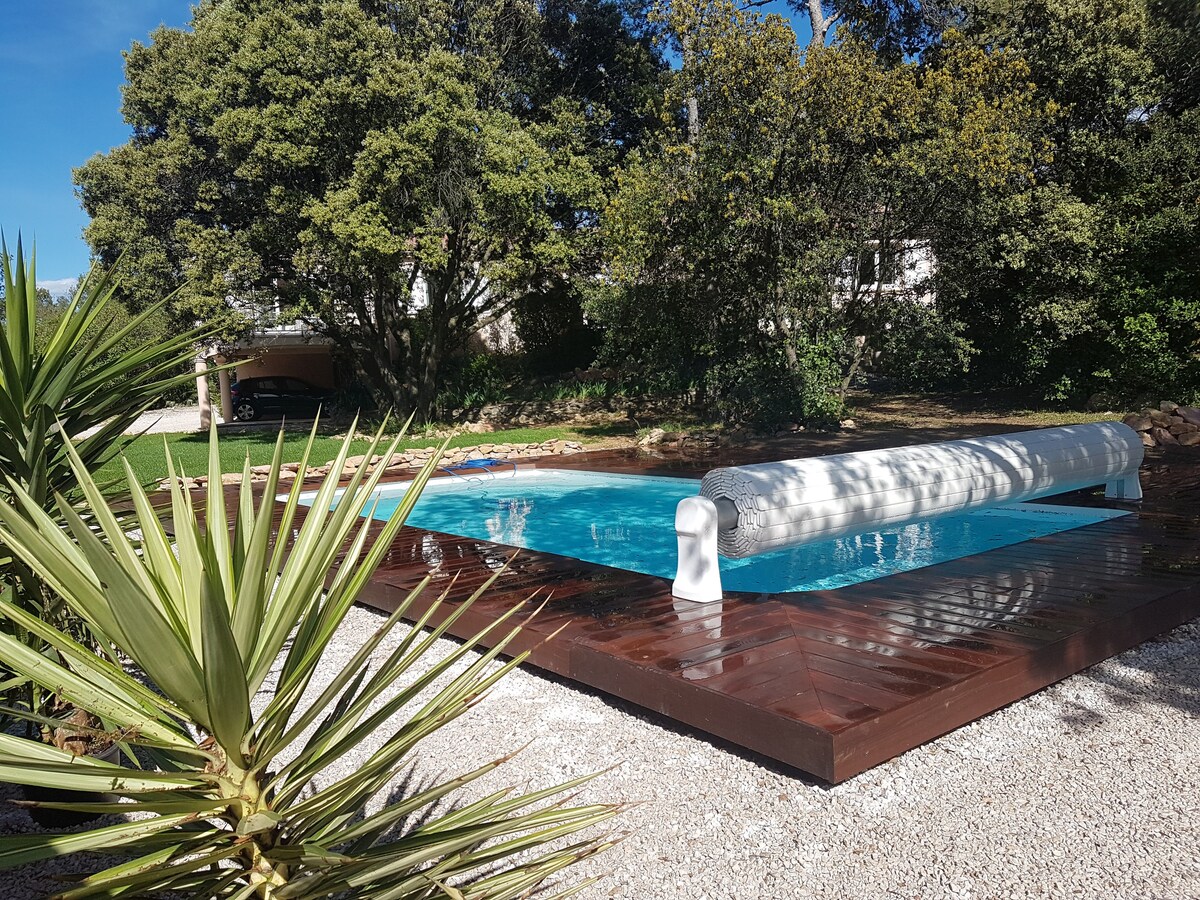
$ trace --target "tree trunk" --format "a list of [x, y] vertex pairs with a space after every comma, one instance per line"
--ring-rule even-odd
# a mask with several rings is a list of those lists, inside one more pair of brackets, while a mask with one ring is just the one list
[[840, 12], [834, 12], [828, 16], [824, 15], [821, 0], [808, 0], [807, 4], [812, 33], [812, 37], [809, 44], [809, 49], [824, 47], [831, 27], [839, 17]]
[[838, 396], [843, 403], [855, 376], [859, 370], [862, 362], [868, 351], [869, 346], [865, 335], [861, 341], [855, 340], [855, 352], [852, 358], [851, 363], [839, 387]]
[[417, 386], [414, 409], [417, 419], [427, 423], [432, 420], [439, 383], [439, 376], [446, 349], [446, 330], [444, 322], [431, 322], [431, 332], [423, 349], [421, 365], [416, 382]]

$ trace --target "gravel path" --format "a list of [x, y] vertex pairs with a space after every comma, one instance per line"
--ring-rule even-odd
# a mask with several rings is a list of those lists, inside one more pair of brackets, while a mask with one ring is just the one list
[[[921, 898], [1200, 898], [1200, 722], [1200, 619], [831, 789], [733, 748], [719, 745], [644, 711], [527, 670], [513, 672], [479, 707], [423, 744], [417, 774], [466, 771], [493, 756], [534, 742], [476, 792], [514, 783], [536, 788], [618, 764], [582, 791], [581, 801], [622, 801], [634, 804], [617, 822], [629, 838], [576, 873], [610, 873], [582, 898]], [[378, 613], [356, 607], [325, 667], [330, 673], [382, 620]], [[0, 896], [12, 900], [38, 896], [46, 873], [30, 869], [0, 877]], [[0, 813], [0, 834], [33, 829], [23, 810]], [[340, 761], [337, 772], [353, 770], [370, 748]]]
[[149, 411], [141, 416], [127, 433], [133, 434], [146, 433], [152, 434], [165, 433], [195, 432], [200, 430], [200, 414], [199, 405], [168, 407]]
[[[130, 435], [145, 434], [200, 432], [200, 418], [199, 405], [184, 406], [168, 407], [152, 410], [142, 414], [125, 433]], [[81, 433], [81, 436], [86, 436], [97, 431], [98, 427]]]

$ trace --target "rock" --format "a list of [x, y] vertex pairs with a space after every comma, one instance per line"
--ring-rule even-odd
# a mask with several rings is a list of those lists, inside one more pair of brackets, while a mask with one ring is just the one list
[[1124, 423], [1135, 431], [1140, 432], [1147, 432], [1153, 427], [1153, 423], [1149, 416], [1138, 413], [1132, 413], [1122, 418]]
[[270, 473], [273, 467], [268, 464], [260, 465], [252, 466], [250, 472], [251, 470], [252, 475], [266, 475]]
[[1200, 431], [1200, 425], [1196, 425], [1191, 423], [1180, 420], [1171, 425], [1169, 429], [1170, 433], [1178, 437], [1184, 434]]
[[1171, 413], [1179, 408], [1180, 404], [1168, 400], [1160, 402], [1159, 407], [1160, 410], [1167, 413]]
[[1158, 410], [1150, 410], [1148, 414], [1154, 426], [1160, 427], [1164, 429], [1169, 428], [1171, 422], [1171, 418], [1168, 414]]
[[1191, 447], [1196, 446], [1200, 446], [1200, 430], [1191, 432], [1180, 435], [1177, 439], [1178, 443], [1182, 446]]
[[1141, 440], [1144, 446], [1148, 448], [1152, 448], [1156, 446], [1156, 443], [1152, 435], [1148, 432], [1141, 432], [1140, 435]]
[[1159, 427], [1155, 427], [1151, 430], [1150, 434], [1159, 445], [1174, 445], [1178, 444], [1178, 439], [1165, 428]]
[[844, 430], [856, 430], [857, 426], [855, 420], [852, 418], [848, 418], [840, 421], [840, 427]]
[[1185, 406], [1180, 406], [1174, 411], [1174, 415], [1182, 419], [1186, 422], [1193, 424], [1200, 425], [1200, 408]]
[[638, 446], [648, 446], [660, 444], [664, 441], [666, 434], [665, 430], [661, 428], [653, 428], [642, 438], [638, 442]]
[[297, 477], [297, 473], [295, 469], [291, 469], [281, 468], [280, 472], [278, 477], [280, 481], [284, 481], [293, 480]]
[[222, 475], [222, 483], [226, 485], [240, 484], [242, 479], [241, 473], [226, 473]]
[[495, 426], [486, 422], [466, 423], [461, 430], [467, 433], [490, 433], [496, 430]]

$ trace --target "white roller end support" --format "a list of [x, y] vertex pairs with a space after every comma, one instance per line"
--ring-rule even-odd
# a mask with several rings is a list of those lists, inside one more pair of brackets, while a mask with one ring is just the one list
[[676, 509], [675, 526], [678, 543], [678, 563], [676, 577], [672, 585], [672, 593], [677, 598], [699, 602], [714, 602], [722, 599], [717, 540], [718, 527], [718, 508], [708, 497], [696, 496], [681, 500]]
[[1106, 484], [1105, 497], [1109, 499], [1129, 501], [1139, 501], [1143, 499], [1143, 495], [1138, 475], [1136, 471], [1126, 477], [1108, 482]]

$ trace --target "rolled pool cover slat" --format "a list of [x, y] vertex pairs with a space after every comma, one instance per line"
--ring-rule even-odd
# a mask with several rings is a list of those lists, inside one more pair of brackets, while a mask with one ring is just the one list
[[988, 437], [712, 470], [702, 479], [701, 494], [717, 503], [731, 501], [737, 513], [737, 525], [718, 531], [719, 553], [728, 557], [740, 558], [787, 547], [992, 506], [1025, 501], [1135, 477], [1145, 452], [1139, 435], [1123, 423], [1101, 422]]

